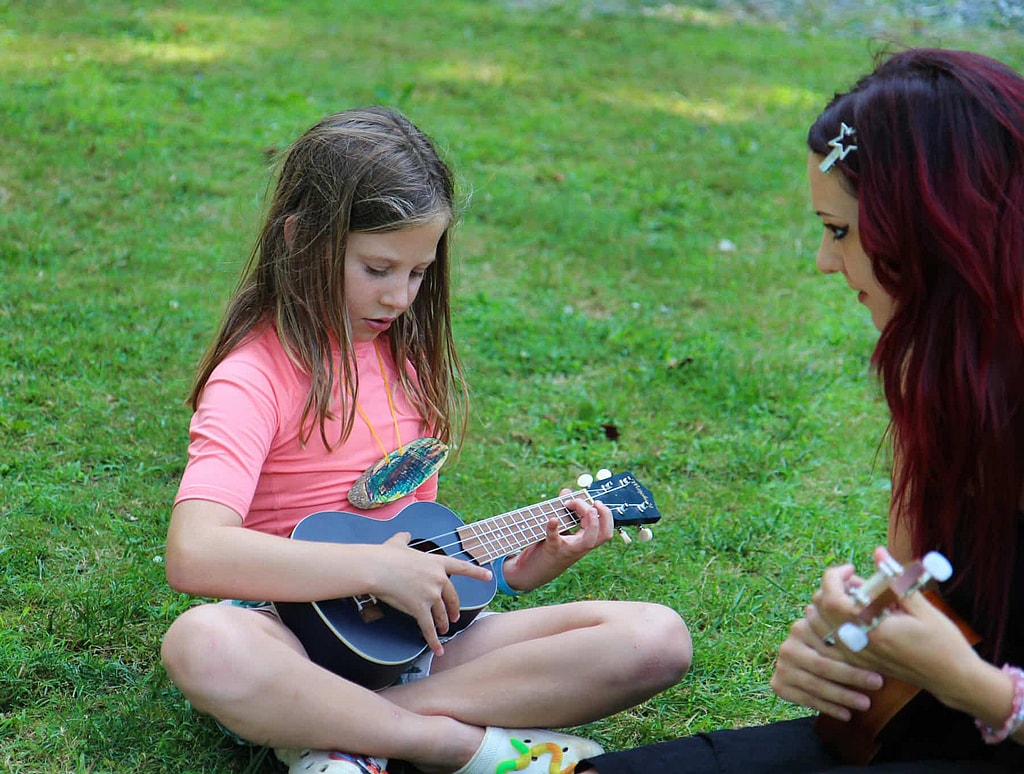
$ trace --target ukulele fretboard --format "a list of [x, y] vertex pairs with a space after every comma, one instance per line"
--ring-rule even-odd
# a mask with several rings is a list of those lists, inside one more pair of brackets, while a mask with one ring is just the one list
[[567, 532], [579, 525], [579, 518], [568, 507], [568, 503], [575, 498], [593, 501], [587, 490], [580, 490], [538, 504], [465, 525], [457, 530], [463, 549], [480, 564], [485, 564], [544, 540], [546, 536], [546, 526], [553, 516], [560, 522], [559, 532]]

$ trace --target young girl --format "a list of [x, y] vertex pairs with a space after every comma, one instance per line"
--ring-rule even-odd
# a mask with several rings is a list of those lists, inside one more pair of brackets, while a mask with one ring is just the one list
[[226, 602], [195, 606], [173, 623], [164, 640], [162, 657], [172, 679], [194, 706], [246, 741], [271, 746], [291, 770], [357, 774], [382, 771], [389, 757], [408, 761], [422, 771], [482, 774], [508, 770], [568, 774], [582, 756], [601, 752], [595, 742], [543, 729], [583, 724], [627, 708], [676, 683], [687, 670], [692, 652], [687, 629], [674, 610], [651, 604], [592, 601], [480, 616], [457, 636], [443, 641], [460, 608], [451, 575], [496, 580], [509, 593], [533, 589], [555, 577], [613, 534], [609, 508], [572, 500], [581, 528], [564, 535], [553, 517], [543, 541], [490, 568], [409, 548], [407, 531], [379, 544], [354, 545], [289, 539], [293, 528], [306, 514], [333, 509], [385, 520], [416, 500], [434, 500], [446, 443], [461, 433], [453, 418], [464, 397], [451, 331], [449, 301], [449, 236], [455, 213], [453, 177], [429, 140], [401, 115], [376, 107], [330, 115], [299, 137], [284, 158], [264, 227], [217, 338], [203, 360], [193, 389], [189, 457], [171, 517], [165, 558], [169, 583], [177, 590], [206, 597], [297, 602], [370, 595], [415, 618], [429, 647], [407, 678], [374, 693], [315, 664], [268, 603]]
[[[899, 721], [887, 727], [871, 772], [1024, 772], [1024, 311], [1024, 79], [1004, 64], [970, 52], [922, 49], [902, 51], [881, 62], [850, 91], [836, 96], [810, 128], [808, 169], [812, 206], [825, 227], [816, 262], [824, 274], [840, 274], [882, 333], [872, 356], [891, 412], [890, 438], [894, 456], [888, 551], [904, 564], [935, 549], [951, 558], [955, 573], [942, 590], [947, 603], [983, 637], [977, 652], [955, 623], [920, 594], [910, 596], [868, 636], [867, 648], [855, 653], [831, 635], [859, 609], [846, 590], [860, 581], [849, 564], [827, 570], [804, 618], [796, 622], [780, 649], [772, 687], [779, 696], [847, 724], [855, 711], [869, 710], [889, 676], [923, 690]], [[811, 717], [791, 722], [715, 733], [599, 757], [578, 768], [608, 774], [631, 772], [853, 772], [813, 730]], [[880, 547], [874, 559], [884, 561], [887, 551]]]

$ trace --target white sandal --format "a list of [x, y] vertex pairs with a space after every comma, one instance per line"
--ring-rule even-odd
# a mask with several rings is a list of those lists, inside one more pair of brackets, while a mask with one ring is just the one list
[[453, 774], [496, 774], [500, 766], [502, 771], [514, 771], [518, 774], [572, 774], [580, 760], [602, 754], [604, 750], [599, 744], [581, 737], [554, 732], [544, 729], [508, 729], [497, 727], [487, 727], [483, 741], [468, 763]]
[[386, 774], [387, 759], [345, 753], [337, 751], [279, 748], [274, 751], [279, 760], [289, 766], [289, 774]]

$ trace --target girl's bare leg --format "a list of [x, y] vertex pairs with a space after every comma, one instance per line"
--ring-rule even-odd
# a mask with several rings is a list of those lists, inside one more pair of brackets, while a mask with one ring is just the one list
[[348, 682], [309, 661], [300, 643], [280, 621], [269, 615], [225, 605], [203, 605], [186, 612], [169, 628], [162, 654], [170, 676], [196, 708], [211, 715], [243, 738], [273, 747], [332, 749], [410, 761], [425, 771], [453, 771], [468, 761], [483, 739], [483, 726], [530, 727], [566, 727], [588, 722], [636, 704], [677, 682], [689, 666], [692, 645], [686, 627], [672, 610], [656, 605], [619, 602], [581, 602], [485, 617], [446, 645], [445, 656], [436, 658], [430, 677], [375, 693]]
[[678, 682], [689, 666], [693, 650], [687, 628], [674, 610], [658, 605], [631, 602], [591, 601], [514, 611], [484, 618], [446, 645], [445, 656], [434, 659], [430, 678], [384, 689], [382, 696], [404, 708], [423, 715], [444, 715], [476, 726], [537, 727], [568, 727], [592, 721], [635, 705]]
[[210, 714], [245, 739], [272, 747], [331, 749], [421, 763], [433, 769], [453, 771], [469, 759], [482, 740], [484, 730], [441, 715], [423, 716], [397, 705], [375, 693], [335, 676], [310, 661], [296, 638], [281, 622], [266, 614], [225, 605], [209, 604], [188, 610], [170, 627], [163, 644], [163, 659], [171, 678], [197, 710]]

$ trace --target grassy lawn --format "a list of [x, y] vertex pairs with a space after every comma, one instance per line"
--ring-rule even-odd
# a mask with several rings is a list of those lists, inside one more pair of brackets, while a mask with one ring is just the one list
[[[595, 469], [631, 470], [652, 490], [663, 515], [652, 543], [607, 545], [550, 586], [505, 606], [597, 597], [655, 600], [677, 608], [691, 625], [697, 654], [693, 669], [679, 686], [635, 709], [583, 729], [612, 749], [714, 728], [795, 716], [799, 710], [775, 700], [767, 684], [777, 648], [825, 566], [843, 558], [863, 563], [885, 532], [886, 462], [877, 445], [886, 417], [867, 367], [875, 333], [841, 280], [814, 271], [817, 228], [804, 192], [804, 129], [831, 93], [865, 70], [882, 40], [828, 30], [796, 31], [681, 4], [642, 14], [640, 2], [598, 3], [329, 1], [127, 3], [0, 0], [0, 769], [11, 772], [273, 772], [277, 765], [228, 744], [209, 720], [191, 711], [158, 664], [159, 642], [170, 621], [193, 602], [167, 588], [161, 562], [168, 511], [184, 464], [189, 414], [183, 399], [259, 224], [270, 160], [300, 132], [327, 112], [372, 102], [397, 105], [445, 148], [462, 181], [466, 210], [457, 234], [456, 334], [472, 380], [474, 416], [467, 444], [442, 475], [441, 500], [470, 521], [541, 500]], [[986, 29], [963, 38], [910, 26], [891, 31], [899, 40], [969, 46], [1024, 67], [1018, 36]]]

